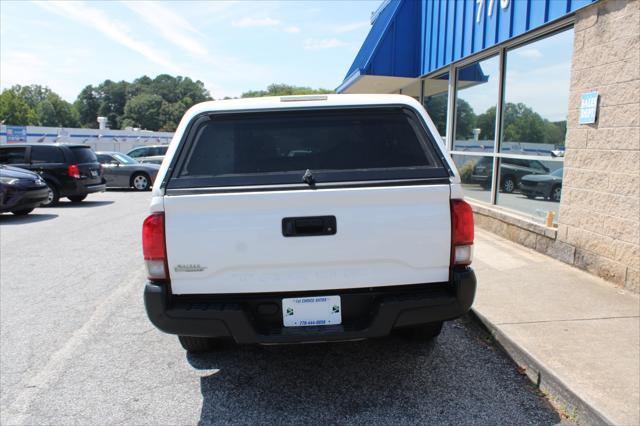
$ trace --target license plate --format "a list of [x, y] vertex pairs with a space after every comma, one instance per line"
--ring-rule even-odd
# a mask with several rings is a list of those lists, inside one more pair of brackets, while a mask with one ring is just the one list
[[92, 177], [96, 177], [98, 176], [98, 172], [94, 170], [91, 170], [90, 173]]
[[308, 296], [310, 297], [290, 298], [282, 299], [283, 322], [285, 327], [318, 326], [341, 324], [341, 301], [340, 296]]

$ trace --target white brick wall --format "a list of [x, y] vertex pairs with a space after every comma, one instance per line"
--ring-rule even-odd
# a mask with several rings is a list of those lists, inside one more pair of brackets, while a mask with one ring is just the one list
[[[570, 93], [569, 116], [565, 160], [565, 172], [557, 241], [574, 247], [573, 264], [634, 291], [640, 291], [640, 51], [640, 0], [605, 0], [577, 13]], [[592, 125], [578, 125], [580, 94], [594, 90], [600, 94], [598, 121]]]

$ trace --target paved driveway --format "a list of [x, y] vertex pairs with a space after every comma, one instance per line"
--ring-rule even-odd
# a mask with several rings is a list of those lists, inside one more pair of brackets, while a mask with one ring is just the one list
[[511, 362], [485, 341], [479, 331], [464, 321], [448, 323], [436, 345], [411, 343], [395, 338], [350, 343], [257, 347], [229, 347], [209, 355], [187, 356], [174, 337], [157, 332], [146, 319], [141, 297], [144, 280], [140, 246], [140, 225], [146, 214], [150, 194], [125, 191], [93, 195], [79, 205], [64, 204], [57, 208], [39, 209], [26, 218], [0, 215], [0, 387], [0, 424], [129, 424], [290, 423], [394, 424], [403, 423], [456, 424], [554, 424], [561, 420], [524, 377], [518, 374]]

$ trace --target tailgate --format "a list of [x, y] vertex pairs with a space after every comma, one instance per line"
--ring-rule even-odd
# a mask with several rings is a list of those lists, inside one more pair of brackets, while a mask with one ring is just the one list
[[[283, 191], [250, 192], [165, 196], [166, 243], [172, 292], [176, 294], [283, 292], [399, 285], [448, 281], [451, 231], [449, 206], [450, 188], [445, 184], [423, 185]], [[283, 235], [282, 219], [289, 217], [314, 217], [335, 215], [337, 232], [333, 235], [287, 237]]]

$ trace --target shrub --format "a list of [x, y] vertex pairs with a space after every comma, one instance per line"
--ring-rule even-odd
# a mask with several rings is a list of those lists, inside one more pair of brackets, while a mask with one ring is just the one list
[[471, 180], [471, 176], [472, 174], [477, 161], [473, 160], [471, 160], [467, 162], [459, 169], [459, 171], [461, 178], [462, 183], [469, 183]]

